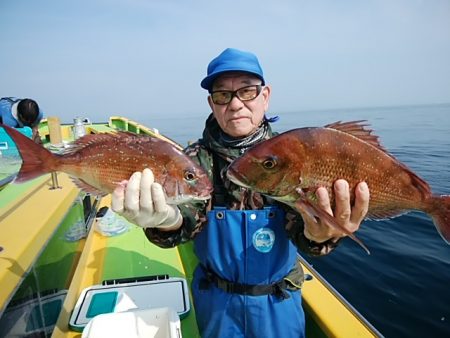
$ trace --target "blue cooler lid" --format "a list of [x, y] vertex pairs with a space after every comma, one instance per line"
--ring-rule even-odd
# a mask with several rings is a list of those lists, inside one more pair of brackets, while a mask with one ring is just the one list
[[[6, 132], [3, 128], [0, 128], [0, 153], [2, 157], [15, 156], [19, 156], [19, 154], [17, 148], [15, 144], [11, 138]], [[18, 131], [26, 136], [31, 139], [32, 137], [32, 129], [29, 127], [24, 127], [20, 128], [14, 128]]]

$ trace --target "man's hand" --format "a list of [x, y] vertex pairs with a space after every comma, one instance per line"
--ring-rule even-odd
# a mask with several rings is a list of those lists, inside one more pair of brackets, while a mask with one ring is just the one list
[[[364, 219], [368, 211], [370, 194], [367, 184], [364, 182], [359, 183], [355, 189], [355, 202], [353, 208], [350, 204], [350, 194], [348, 182], [342, 179], [336, 181], [334, 185], [335, 207], [334, 212], [331, 208], [331, 204], [327, 190], [323, 187], [317, 188], [316, 193], [319, 207], [335, 218], [336, 222], [351, 233], [353, 233], [358, 230], [361, 223]], [[308, 239], [318, 243], [326, 241], [332, 238], [338, 238], [346, 236], [342, 231], [328, 225], [324, 222], [316, 221], [316, 219], [308, 214], [301, 212], [302, 216], [305, 222], [304, 234]]]
[[158, 183], [154, 183], [154, 175], [150, 169], [144, 169], [144, 172], [135, 172], [129, 179], [128, 183], [124, 182], [115, 189], [112, 195], [112, 201], [111, 206], [112, 210], [126, 218], [129, 221], [143, 228], [157, 228], [164, 231], [170, 231], [178, 229], [182, 223], [182, 217], [178, 208], [167, 204], [164, 192], [162, 186]]

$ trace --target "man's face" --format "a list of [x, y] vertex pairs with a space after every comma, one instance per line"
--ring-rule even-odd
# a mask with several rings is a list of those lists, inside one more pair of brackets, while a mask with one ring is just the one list
[[[253, 99], [246, 101], [242, 101], [235, 95], [228, 104], [218, 104], [214, 103], [210, 95], [208, 98], [208, 102], [219, 125], [225, 133], [233, 137], [243, 137], [249, 135], [255, 131], [260, 125], [268, 108], [270, 93], [270, 86], [264, 86], [258, 96]], [[262, 81], [258, 77], [243, 73], [228, 73], [218, 77], [214, 82], [212, 92], [219, 91], [235, 91], [247, 86], [260, 85]]]

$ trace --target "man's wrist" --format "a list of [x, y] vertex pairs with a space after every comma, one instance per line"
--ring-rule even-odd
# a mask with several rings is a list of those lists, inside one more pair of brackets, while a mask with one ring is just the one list
[[306, 227], [305, 228], [303, 232], [305, 238], [311, 242], [318, 244], [324, 243], [330, 240], [330, 239], [334, 239], [331, 237], [322, 237], [314, 236], [310, 233]]
[[309, 253], [310, 254], [314, 256], [320, 256], [325, 255], [329, 253], [335, 249], [338, 245], [339, 241], [343, 238], [342, 237], [338, 237], [330, 238], [329, 239], [322, 242], [317, 242], [308, 238], [304, 235], [303, 236], [304, 239], [303, 242], [306, 247], [306, 249]]
[[159, 225], [157, 228], [162, 231], [172, 231], [176, 230], [181, 227], [182, 221], [183, 219], [180, 211], [177, 207], [173, 207], [175, 214], [170, 221], [170, 222], [166, 220], [166, 221]]

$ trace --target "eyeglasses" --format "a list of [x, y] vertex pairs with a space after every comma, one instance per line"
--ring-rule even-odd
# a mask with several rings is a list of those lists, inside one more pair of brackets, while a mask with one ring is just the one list
[[244, 101], [249, 101], [254, 99], [260, 94], [263, 87], [262, 85], [251, 85], [247, 86], [237, 89], [239, 90], [234, 91], [220, 90], [211, 92], [211, 96], [212, 100], [215, 104], [221, 105], [225, 105], [231, 102], [235, 95], [239, 100]]

